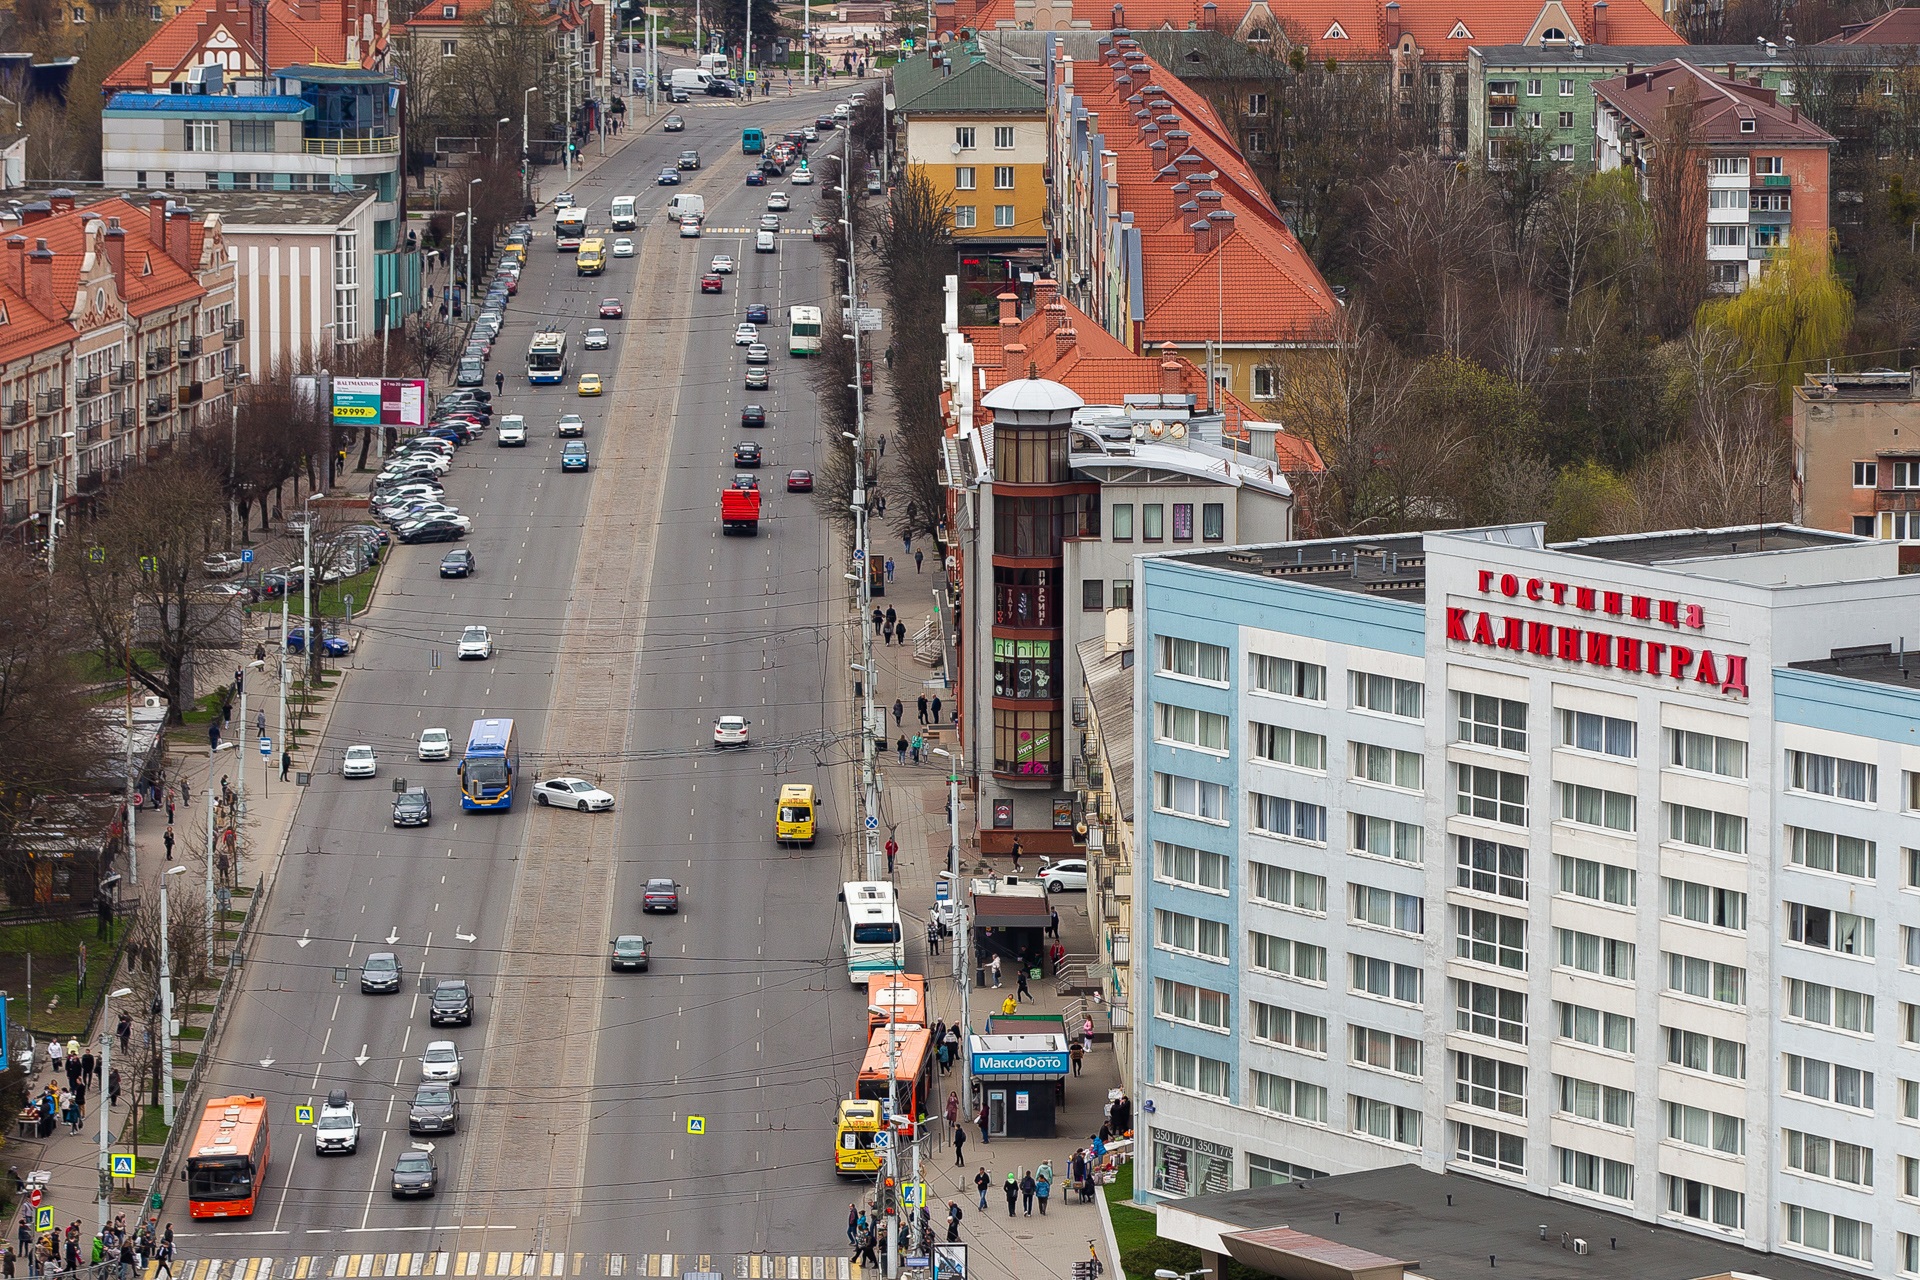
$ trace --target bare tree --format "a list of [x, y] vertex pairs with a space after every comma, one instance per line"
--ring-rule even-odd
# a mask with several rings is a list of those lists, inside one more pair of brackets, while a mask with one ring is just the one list
[[1638, 503], [1640, 525], [1651, 528], [1719, 527], [1786, 519], [1790, 512], [1790, 440], [1775, 407], [1771, 380], [1751, 369], [1736, 335], [1712, 327], [1697, 329], [1668, 348], [1669, 393], [1686, 415], [1687, 431], [1636, 469], [1630, 478]]
[[881, 275], [887, 293], [892, 356], [890, 384], [895, 410], [898, 462], [890, 461], [887, 488], [890, 517], [897, 531], [908, 537], [932, 532], [944, 509], [945, 495], [938, 476], [944, 426], [939, 400], [944, 356], [944, 281], [954, 262], [948, 207], [940, 192], [921, 167], [910, 168], [892, 190], [880, 252]]
[[1477, 342], [1485, 312], [1491, 304], [1486, 287], [1500, 235], [1500, 223], [1486, 185], [1469, 170], [1450, 163], [1417, 159], [1403, 162], [1366, 185], [1367, 222], [1363, 234], [1369, 299], [1385, 330], [1407, 350], [1463, 352]]
[[1706, 205], [1705, 154], [1698, 140], [1699, 86], [1690, 76], [1684, 80], [1654, 132], [1654, 153], [1646, 177], [1646, 198], [1658, 284], [1653, 319], [1656, 331], [1663, 336], [1676, 336], [1686, 331], [1708, 288], [1708, 269], [1705, 248]]

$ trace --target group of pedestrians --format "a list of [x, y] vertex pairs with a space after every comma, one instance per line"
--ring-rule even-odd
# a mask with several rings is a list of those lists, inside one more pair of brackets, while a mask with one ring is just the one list
[[92, 1237], [87, 1257], [82, 1258], [82, 1226], [77, 1218], [62, 1230], [36, 1234], [31, 1223], [32, 1208], [23, 1208], [17, 1223], [15, 1243], [0, 1249], [0, 1276], [14, 1280], [23, 1264], [26, 1277], [79, 1272], [83, 1266], [94, 1268], [97, 1280], [131, 1280], [144, 1274], [150, 1261], [157, 1264], [156, 1278], [163, 1275], [172, 1280], [174, 1241], [171, 1223], [156, 1241], [148, 1223], [129, 1231], [124, 1213], [116, 1216], [110, 1225]]
[[907, 628], [905, 623], [899, 620], [896, 611], [890, 606], [883, 609], [875, 605], [871, 618], [873, 625], [886, 645], [892, 645], [897, 640], [900, 645], [905, 646], [907, 642]]

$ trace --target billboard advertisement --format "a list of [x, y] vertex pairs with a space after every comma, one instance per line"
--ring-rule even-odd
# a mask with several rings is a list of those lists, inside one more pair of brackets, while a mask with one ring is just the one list
[[362, 426], [419, 427], [426, 423], [426, 382], [419, 379], [395, 379], [334, 377], [332, 381], [332, 416], [337, 423]]

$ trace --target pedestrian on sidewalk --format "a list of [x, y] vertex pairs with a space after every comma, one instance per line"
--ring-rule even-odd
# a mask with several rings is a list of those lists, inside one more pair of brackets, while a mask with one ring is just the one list
[[886, 858], [888, 875], [892, 875], [895, 869], [895, 863], [899, 848], [897, 841], [890, 833], [884, 847]]
[[1017, 987], [1016, 996], [1019, 1001], [1034, 1002], [1034, 998], [1029, 989], [1028, 980], [1028, 971], [1024, 964], [1017, 970]]
[[915, 766], [920, 763], [924, 743], [924, 739], [921, 735], [915, 734], [910, 741], [910, 749], [911, 761]]
[[896, 744], [898, 762], [904, 765], [906, 762], [909, 743], [905, 735], [900, 735]]
[[174, 832], [172, 826], [168, 824], [163, 836], [163, 843], [166, 853], [166, 861], [173, 862], [173, 851], [175, 840]]
[[929, 701], [927, 694], [920, 694], [917, 699], [918, 724], [924, 725], [928, 723]]
[[1006, 1177], [1003, 1188], [1009, 1218], [1015, 1217], [1020, 1187], [1017, 1175], [1010, 1171]]
[[1019, 874], [1022, 870], [1023, 846], [1018, 836], [1013, 839], [1011, 851], [1014, 871]]
[[942, 699], [936, 694], [931, 701], [931, 719], [934, 724], [939, 725], [942, 708]]
[[849, 1208], [846, 1231], [849, 1247], [853, 1247], [857, 1240], [859, 1224], [859, 1213], [856, 1203], [850, 1203]]
[[896, 622], [897, 617], [896, 612], [891, 606], [886, 608], [883, 616], [886, 627], [890, 630]]
[[281, 756], [281, 780], [284, 782], [288, 780], [290, 771], [291, 762], [290, 751], [283, 749]]
[[1035, 1193], [1041, 1216], [1046, 1216], [1052, 1181], [1051, 1165], [1043, 1162], [1035, 1177]]
[[940, 941], [939, 928], [937, 920], [929, 919], [927, 929], [927, 950], [929, 956], [936, 956], [940, 954]]
[[993, 987], [998, 988], [1002, 985], [1002, 963], [1000, 955], [996, 953], [992, 957], [988, 967], [991, 975]]
[[913, 552], [917, 575], [922, 571], [922, 565], [924, 558], [924, 551], [917, 549]]
[[[956, 1167], [964, 1168], [964, 1146], [967, 1141], [965, 1127], [955, 1122], [952, 1126], [954, 1137], [954, 1147], [956, 1155]], [[983, 1128], [982, 1133], [982, 1140], [985, 1141], [985, 1132]]]
[[884, 565], [884, 573], [885, 581], [889, 584], [893, 583], [895, 579], [895, 563], [893, 558], [890, 556], [886, 558]]
[[1059, 940], [1059, 914], [1057, 909], [1050, 909], [1048, 933], [1054, 939]]
[[973, 1180], [978, 1193], [978, 1207], [983, 1210], [988, 1208], [988, 1192], [991, 1185], [991, 1178], [983, 1164], [978, 1170]]
[[979, 1131], [980, 1142], [984, 1145], [990, 1145], [989, 1115], [987, 1102], [982, 1101], [975, 1121]]
[[1076, 1040], [1070, 1047], [1069, 1051], [1073, 1075], [1078, 1078], [1082, 1073], [1082, 1064], [1085, 1052], [1083, 1044]]
[[[173, 1260], [174, 1250], [171, 1240], [167, 1239], [162, 1241], [155, 1250], [154, 1257], [157, 1267], [155, 1274], [156, 1280], [159, 1275], [164, 1274], [169, 1280], [173, 1280], [171, 1265]], [[171, 1225], [167, 1229], [171, 1234]]]
[[898, 642], [903, 648], [907, 643], [907, 625], [903, 622], [896, 624], [895, 633]]
[[1032, 1216], [1036, 1194], [1037, 1183], [1032, 1174], [1028, 1172], [1023, 1174], [1019, 1183], [1024, 1216]]
[[107, 1080], [108, 1102], [110, 1107], [118, 1105], [121, 1091], [121, 1075], [118, 1067], [114, 1067], [109, 1070]]
[[898, 728], [901, 724], [903, 719], [904, 707], [903, 701], [897, 698], [892, 707], [893, 717]]
[[959, 1241], [959, 1225], [963, 1217], [963, 1212], [955, 1202], [949, 1200], [948, 1211], [947, 1242], [954, 1243]]
[[130, 1040], [132, 1025], [130, 1015], [123, 1013], [120, 1018], [116, 1029], [121, 1051], [124, 1055], [129, 1052]]
[[1004, 998], [1001, 1008], [1001, 1012], [1005, 1015], [1011, 1016], [1016, 1012], [1017, 1006], [1017, 999], [1015, 994], [1010, 994]]
[[912, 546], [912, 536], [909, 532], [908, 534], [903, 535], [903, 553], [911, 553], [913, 549]]
[[881, 628], [883, 624], [884, 616], [882, 609], [876, 605], [873, 610], [872, 615], [872, 621], [873, 627], [877, 630]]
[[180, 799], [182, 806], [191, 806], [190, 791], [190, 785], [187, 779], [183, 776], [179, 783], [180, 795]]
[[170, 791], [166, 803], [166, 821], [170, 825], [175, 821], [175, 806]]
[[96, 1061], [93, 1052], [89, 1049], [82, 1054], [81, 1077], [84, 1084], [91, 1087], [95, 1076], [96, 1068]]

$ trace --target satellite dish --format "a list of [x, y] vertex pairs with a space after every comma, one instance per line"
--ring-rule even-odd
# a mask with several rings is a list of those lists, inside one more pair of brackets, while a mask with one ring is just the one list
[[961, 154], [963, 149], [957, 142], [950, 144], [950, 154], [957, 156]]

